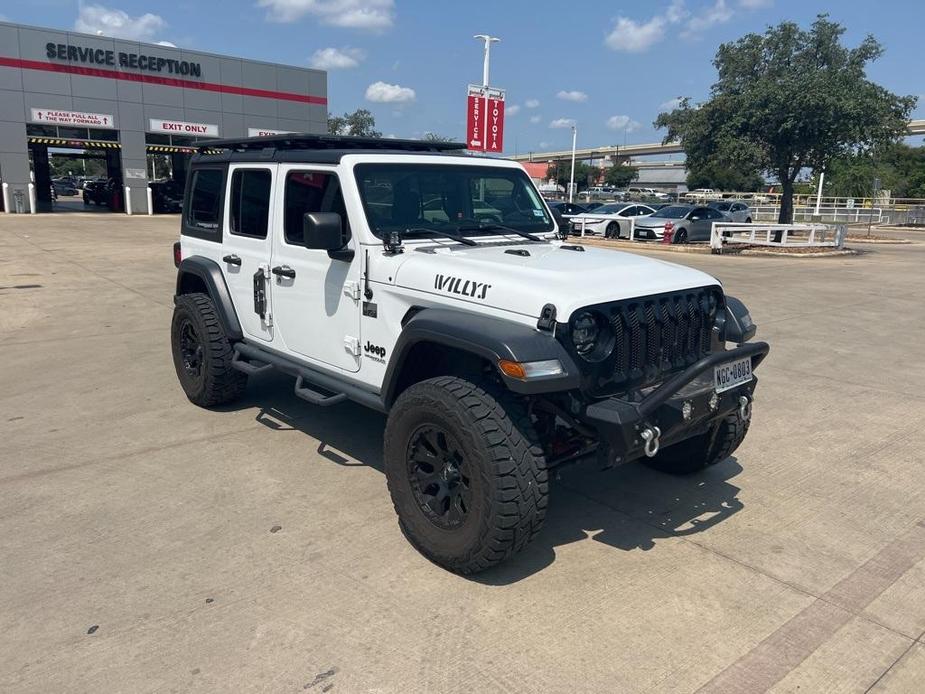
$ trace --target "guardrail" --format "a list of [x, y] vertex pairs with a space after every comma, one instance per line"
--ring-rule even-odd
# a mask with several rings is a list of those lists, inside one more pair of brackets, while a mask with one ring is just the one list
[[[807, 222], [824, 221], [835, 223], [869, 223], [878, 224], [891, 222], [889, 211], [879, 207], [875, 208], [847, 207], [820, 207], [818, 217], [813, 206], [794, 207], [793, 222], [803, 221]], [[773, 221], [779, 217], [780, 206], [772, 205], [758, 206], [752, 208], [754, 219]]]
[[[806, 225], [796, 224], [740, 224], [728, 222], [714, 222], [711, 231], [710, 247], [716, 252], [721, 253], [725, 244], [740, 244], [775, 247], [826, 247], [843, 248], [847, 229], [844, 225], [833, 227], [829, 225], [815, 224]], [[773, 239], [780, 232], [781, 240], [777, 242]]]

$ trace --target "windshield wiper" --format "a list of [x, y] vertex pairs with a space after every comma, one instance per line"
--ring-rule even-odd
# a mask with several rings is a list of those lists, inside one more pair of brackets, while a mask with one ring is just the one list
[[468, 246], [474, 246], [478, 245], [476, 242], [470, 239], [451, 232], [434, 228], [415, 227], [405, 229], [403, 233], [422, 233], [436, 235], [445, 237]]
[[476, 231], [496, 229], [506, 231], [517, 235], [532, 241], [544, 243], [548, 241], [531, 233], [496, 223], [488, 223], [463, 227], [457, 227], [457, 231]]

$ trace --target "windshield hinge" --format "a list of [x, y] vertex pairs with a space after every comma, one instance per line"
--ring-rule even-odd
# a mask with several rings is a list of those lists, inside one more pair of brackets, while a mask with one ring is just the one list
[[541, 314], [537, 322], [537, 329], [550, 332], [555, 332], [557, 308], [552, 304], [547, 304], [542, 307]]

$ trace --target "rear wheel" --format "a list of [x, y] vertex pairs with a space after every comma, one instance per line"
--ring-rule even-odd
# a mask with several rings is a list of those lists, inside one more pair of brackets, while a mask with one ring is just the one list
[[476, 384], [458, 377], [444, 376], [417, 383], [403, 392], [392, 408], [385, 430], [384, 451], [386, 478], [401, 529], [411, 544], [430, 560], [456, 573], [471, 574], [491, 567], [523, 548], [540, 531], [546, 512], [548, 484], [544, 457], [529, 417], [522, 405], [503, 389], [493, 384]]
[[190, 401], [202, 407], [210, 407], [231, 402], [240, 397], [246, 386], [247, 376], [232, 367], [233, 349], [218, 318], [213, 302], [207, 295], [199, 293], [181, 295], [177, 298], [172, 321], [171, 342], [174, 365], [182, 388]]
[[726, 459], [737, 449], [747, 434], [750, 420], [742, 420], [737, 413], [728, 416], [716, 423], [705, 433], [662, 449], [652, 458], [646, 458], [642, 461], [650, 467], [666, 473], [680, 475], [691, 474], [721, 462]]

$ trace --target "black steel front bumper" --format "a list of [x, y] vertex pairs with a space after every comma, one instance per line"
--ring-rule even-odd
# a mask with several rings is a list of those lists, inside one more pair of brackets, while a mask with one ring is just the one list
[[[646, 455], [647, 443], [651, 454], [653, 448], [664, 447], [707, 431], [712, 423], [735, 412], [749, 412], [757, 380], [753, 372], [769, 352], [769, 345], [765, 341], [742, 345], [734, 349], [708, 355], [636, 400], [630, 400], [615, 396], [589, 404], [580, 418], [595, 428], [602, 445], [600, 449], [607, 464], [623, 463]], [[713, 386], [712, 368], [717, 365], [751, 356], [753, 377], [751, 381], [721, 393], [716, 393]], [[654, 432], [657, 432], [655, 446], [651, 443]]]

